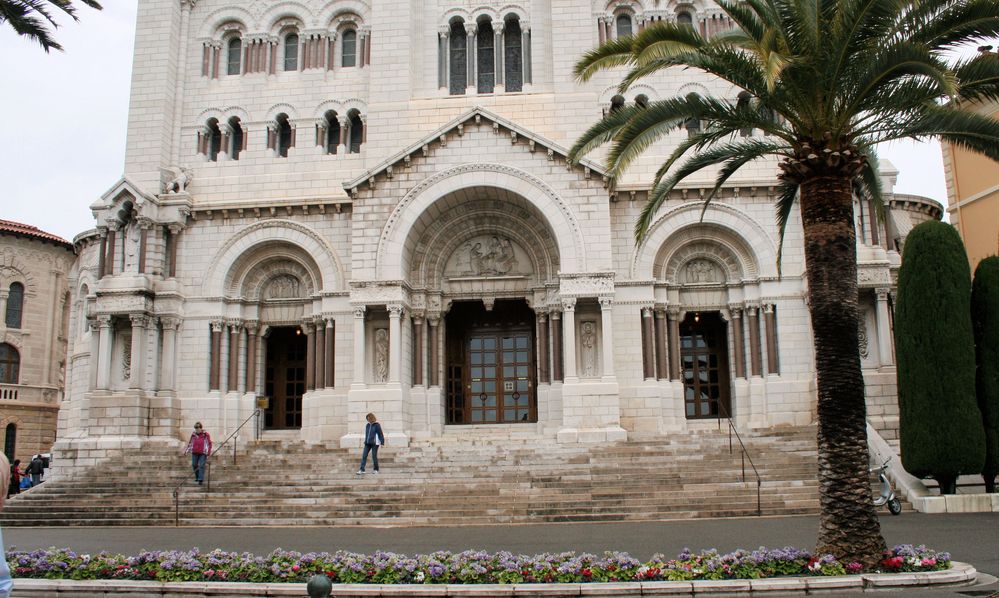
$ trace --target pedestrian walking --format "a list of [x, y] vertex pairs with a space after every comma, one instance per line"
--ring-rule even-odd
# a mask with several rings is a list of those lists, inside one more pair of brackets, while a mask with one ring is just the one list
[[194, 472], [196, 481], [199, 485], [203, 484], [205, 464], [212, 451], [212, 442], [209, 434], [203, 428], [201, 422], [196, 422], [194, 430], [186, 447], [185, 454], [191, 453], [192, 459], [192, 468]]
[[20, 492], [21, 480], [20, 460], [16, 458], [10, 466], [10, 475], [8, 491], [4, 494], [8, 498]]
[[373, 464], [373, 474], [379, 474], [378, 450], [380, 446], [385, 444], [385, 441], [381, 426], [373, 413], [367, 413], [366, 418], [367, 422], [364, 435], [364, 446], [359, 469], [356, 474], [361, 475], [365, 473], [366, 460], [370, 452]]
[[26, 473], [29, 474], [31, 481], [31, 487], [39, 485], [42, 481], [42, 475], [44, 471], [44, 462], [40, 454], [34, 455], [27, 468]]
[[[2, 535], [2, 530], [0, 530], [0, 598], [9, 598], [13, 584], [9, 567], [6, 561], [5, 552]], [[10, 481], [9, 477], [0, 475], [0, 510], [2, 508], [7, 496], [8, 488]], [[11, 466], [5, 454], [0, 453], [0, 471]]]

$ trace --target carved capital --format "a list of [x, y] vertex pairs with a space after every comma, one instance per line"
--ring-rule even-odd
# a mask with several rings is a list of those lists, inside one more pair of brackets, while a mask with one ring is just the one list
[[212, 332], [216, 332], [221, 333], [223, 330], [225, 322], [221, 319], [211, 320], [211, 328]]
[[613, 306], [613, 299], [610, 297], [599, 297], [598, 300], [601, 310], [610, 310]]
[[562, 298], [561, 303], [563, 311], [574, 311], [576, 303], [576, 298]]
[[149, 322], [149, 318], [147, 316], [140, 314], [129, 314], [129, 319], [133, 328], [145, 328]]
[[109, 315], [100, 315], [96, 317], [97, 324], [101, 328], [110, 328], [112, 324], [113, 317]]
[[180, 323], [180, 318], [173, 316], [161, 316], [159, 319], [162, 329], [167, 330], [175, 330], [179, 327]]
[[879, 302], [887, 301], [890, 294], [890, 288], [876, 288], [875, 291], [876, 297]]
[[365, 316], [366, 306], [354, 306], [353, 311], [353, 315], [355, 319], [363, 320]]

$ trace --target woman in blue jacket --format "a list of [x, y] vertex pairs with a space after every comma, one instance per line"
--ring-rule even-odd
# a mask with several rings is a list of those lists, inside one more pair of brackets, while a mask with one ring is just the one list
[[381, 427], [373, 413], [367, 413], [366, 418], [367, 422], [364, 435], [364, 447], [359, 469], [356, 473], [359, 475], [365, 474], [366, 461], [370, 451], [373, 463], [373, 474], [379, 474], [378, 450], [380, 446], [385, 444], [384, 436]]

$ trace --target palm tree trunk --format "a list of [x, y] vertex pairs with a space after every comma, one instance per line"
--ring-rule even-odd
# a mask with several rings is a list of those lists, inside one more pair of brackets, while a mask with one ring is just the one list
[[819, 176], [802, 181], [800, 199], [803, 224], [809, 307], [815, 346], [818, 399], [818, 472], [821, 514], [816, 553], [834, 555], [845, 563], [856, 561], [871, 567], [879, 561], [886, 546], [873, 503], [868, 471], [865, 390], [861, 369], [858, 340], [858, 303], [856, 246], [850, 177], [846, 174], [838, 176]]

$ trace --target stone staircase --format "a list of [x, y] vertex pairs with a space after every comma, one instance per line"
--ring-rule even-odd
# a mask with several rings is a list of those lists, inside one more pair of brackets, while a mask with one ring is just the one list
[[[631, 521], [756, 515], [757, 485], [747, 461], [745, 483], [742, 479], [742, 459], [737, 440], [730, 455], [728, 431], [711, 426], [659, 439], [588, 445], [563, 445], [535, 436], [458, 431], [404, 448], [386, 447], [380, 452], [381, 475], [355, 475], [360, 451], [281, 440], [260, 440], [240, 451], [234, 463], [231, 450], [214, 457], [209, 488], [194, 485], [188, 459], [173, 452], [143, 451], [142, 458], [94, 469], [77, 478], [50, 481], [9, 501], [0, 516], [2, 526], [71, 525], [175, 525], [174, 488], [179, 484], [180, 525], [354, 525], [407, 526], [581, 521]], [[756, 431], [742, 436], [762, 478], [760, 493], [763, 515], [815, 513], [818, 509], [814, 426]]]

